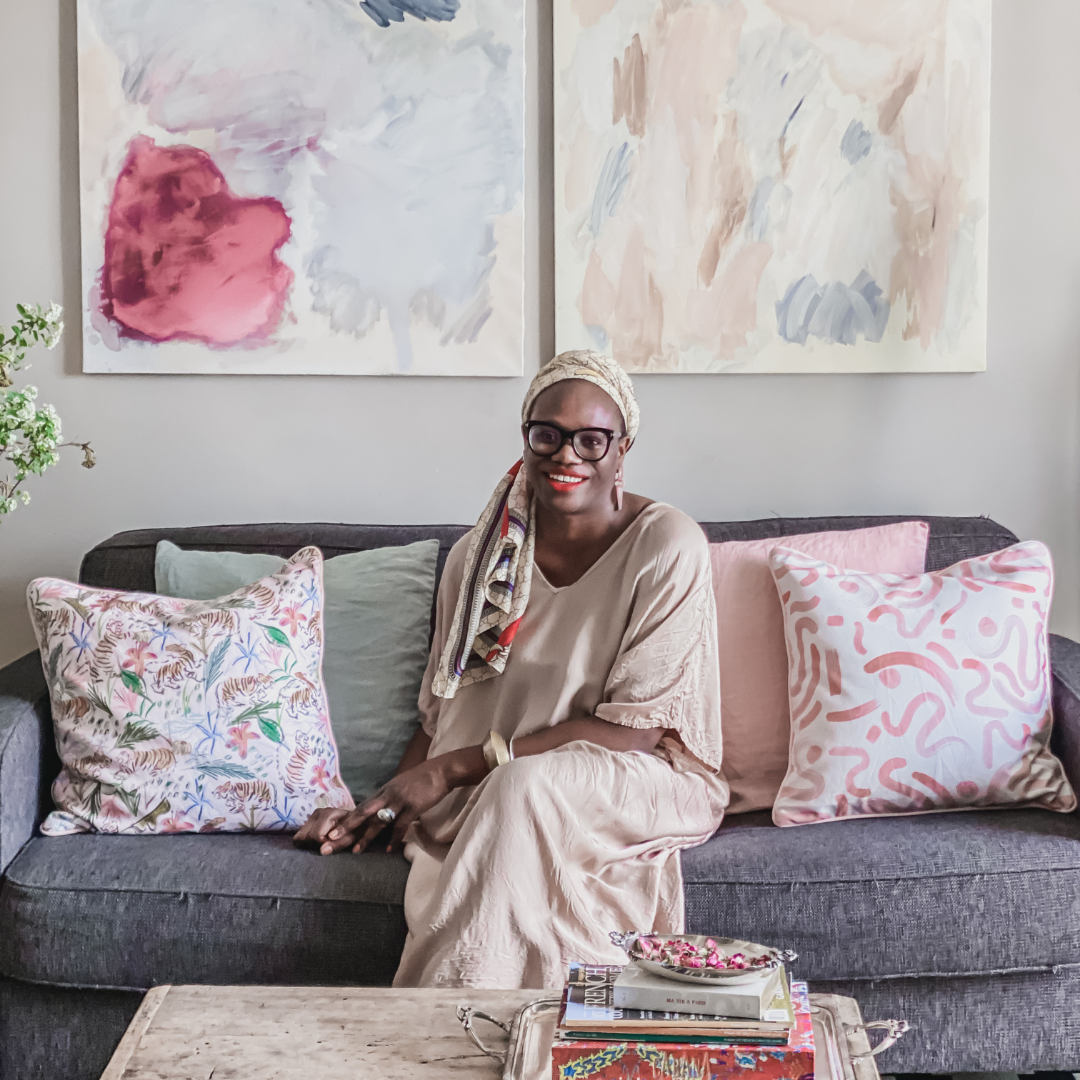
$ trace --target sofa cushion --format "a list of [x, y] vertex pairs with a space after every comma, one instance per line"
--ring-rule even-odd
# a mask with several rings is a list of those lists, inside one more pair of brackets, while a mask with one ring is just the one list
[[766, 812], [734, 816], [704, 846], [682, 853], [688, 933], [721, 933], [793, 949], [800, 955], [792, 971], [799, 979], [844, 981], [905, 976], [967, 975], [1042, 970], [1080, 963], [1080, 817], [1039, 810], [1004, 810], [882, 819], [851, 820], [802, 829], [777, 829]]
[[94, 835], [33, 839], [13, 862], [0, 889], [0, 975], [57, 985], [128, 989], [164, 983], [378, 985], [391, 982], [406, 937], [402, 903], [408, 865], [401, 856], [382, 853], [327, 858], [294, 847], [288, 837], [263, 834], [243, 835], [118, 837]]
[[[688, 932], [718, 932], [793, 948], [801, 955], [793, 973], [809, 980], [850, 980], [1042, 970], [1080, 963], [1080, 817], [1030, 810], [851, 821], [792, 831], [774, 827], [767, 812], [731, 817], [711, 841], [682, 855]], [[11, 930], [0, 938], [0, 975], [61, 985], [140, 989], [161, 982], [339, 984], [389, 984], [406, 936], [401, 904], [409, 865], [400, 857], [381, 853], [325, 858], [294, 848], [287, 837], [265, 835], [112, 837], [94, 835], [35, 839], [17, 856], [0, 890], [0, 925]]]
[[56, 741], [64, 766], [52, 789], [56, 808], [40, 827], [49, 836], [93, 831], [130, 834], [194, 832], [296, 831], [318, 807], [353, 809], [353, 801], [343, 782], [323, 684], [323, 558], [316, 547], [302, 549], [277, 572], [211, 601], [192, 601], [90, 588], [48, 577], [33, 580], [26, 593], [50, 688]]
[[1050, 751], [1052, 686], [1046, 624], [1055, 586], [1050, 550], [1040, 542], [1031, 541], [930, 574], [862, 573], [783, 546], [772, 549], [771, 564], [782, 607], [790, 673], [786, 688], [792, 706], [788, 770], [771, 812], [780, 826], [804, 825], [855, 816], [892, 816], [997, 807], [1033, 807], [1072, 814], [1078, 803], [1060, 762]]

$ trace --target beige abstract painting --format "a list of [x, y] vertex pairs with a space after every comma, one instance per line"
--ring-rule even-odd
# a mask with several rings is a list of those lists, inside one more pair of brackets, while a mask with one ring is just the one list
[[989, 151], [990, 0], [555, 0], [555, 193], [557, 348], [600, 348], [632, 372], [847, 372], [976, 371], [985, 369]]

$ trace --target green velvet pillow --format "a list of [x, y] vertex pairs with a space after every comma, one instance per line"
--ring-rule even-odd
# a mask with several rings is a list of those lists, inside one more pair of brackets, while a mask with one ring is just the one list
[[[431, 605], [435, 582], [438, 541], [433, 539], [404, 546], [387, 547], [337, 556], [324, 562], [325, 610], [323, 674], [343, 780], [358, 801], [371, 794], [391, 776], [417, 725], [419, 689], [427, 660]], [[215, 599], [278, 571], [286, 561], [272, 555], [183, 550], [168, 541], [161, 541], [156, 550], [155, 571], [157, 591], [163, 595], [195, 600]]]

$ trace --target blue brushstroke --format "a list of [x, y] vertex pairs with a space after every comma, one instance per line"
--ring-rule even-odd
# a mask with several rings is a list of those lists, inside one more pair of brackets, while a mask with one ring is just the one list
[[609, 343], [609, 337], [602, 327], [598, 325], [588, 324], [586, 329], [595, 346], [598, 351], [603, 352], [607, 350]]
[[791, 125], [800, 111], [806, 99], [804, 95], [799, 101], [791, 113], [781, 132], [781, 138], [785, 139]]
[[776, 304], [778, 332], [789, 343], [804, 345], [811, 336], [830, 343], [855, 345], [860, 335], [873, 344], [881, 341], [888, 323], [891, 306], [869, 273], [863, 270], [849, 287], [839, 282], [820, 286], [813, 275], [804, 276], [790, 287], [783, 300]]
[[405, 14], [409, 14], [422, 21], [430, 20], [445, 22], [453, 20], [460, 6], [459, 0], [360, 0], [359, 7], [381, 27], [388, 28], [391, 22], [403, 23]]
[[770, 200], [777, 185], [774, 178], [765, 176], [757, 185], [751, 197], [747, 213], [747, 228], [755, 242], [763, 241], [768, 237], [770, 222], [770, 217], [768, 206]]
[[855, 165], [862, 159], [869, 155], [873, 144], [873, 135], [857, 120], [853, 120], [844, 135], [841, 142], [841, 152], [850, 164]]
[[606, 219], [613, 216], [623, 191], [628, 181], [630, 161], [632, 155], [628, 144], [624, 142], [620, 147], [609, 150], [596, 187], [590, 218], [590, 230], [593, 236], [599, 236]]

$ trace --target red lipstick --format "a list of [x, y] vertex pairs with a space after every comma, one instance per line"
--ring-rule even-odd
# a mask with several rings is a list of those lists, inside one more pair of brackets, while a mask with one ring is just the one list
[[[581, 486], [585, 481], [584, 477], [577, 482], [568, 482], [555, 479], [551, 474], [545, 474], [545, 477], [550, 486], [556, 491], [561, 493], [570, 492]], [[569, 473], [559, 475], [573, 476], [575, 474]]]

